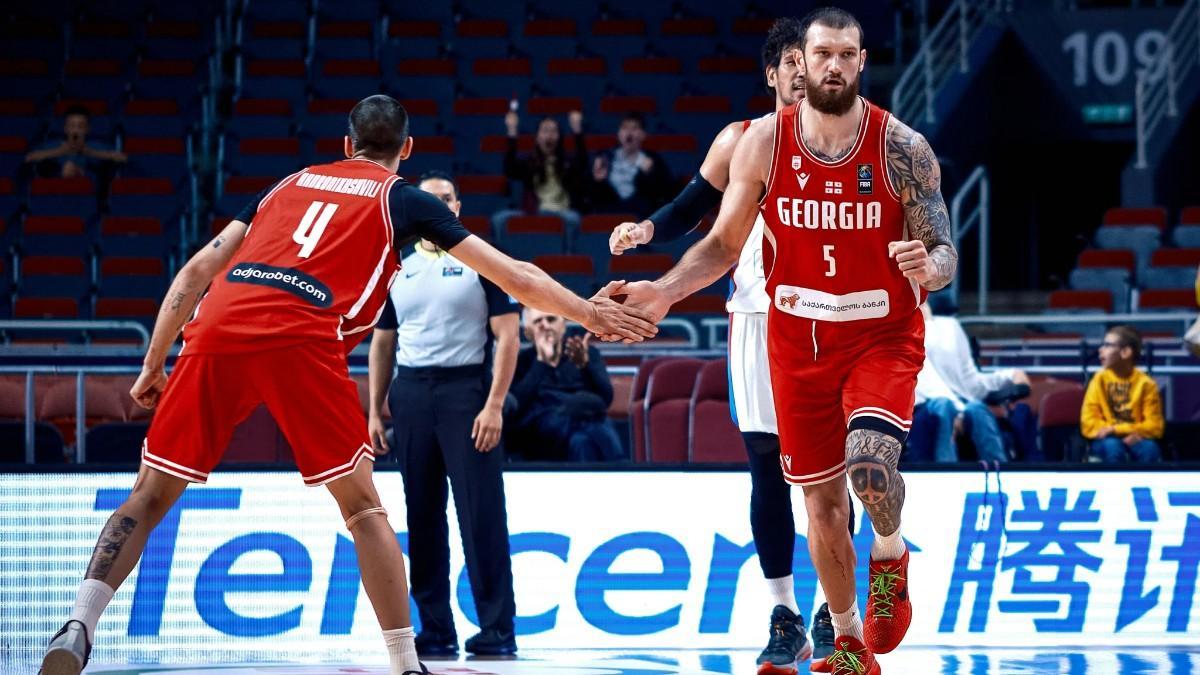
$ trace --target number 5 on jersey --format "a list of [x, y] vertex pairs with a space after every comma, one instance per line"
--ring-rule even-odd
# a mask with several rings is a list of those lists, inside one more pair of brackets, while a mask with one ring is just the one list
[[825, 274], [826, 277], [832, 277], [836, 275], [836, 261], [833, 256], [834, 245], [823, 245], [823, 253], [824, 259], [828, 264], [828, 269]]
[[299, 257], [308, 258], [312, 253], [331, 219], [338, 208], [338, 204], [313, 201], [293, 234], [293, 241], [301, 246]]

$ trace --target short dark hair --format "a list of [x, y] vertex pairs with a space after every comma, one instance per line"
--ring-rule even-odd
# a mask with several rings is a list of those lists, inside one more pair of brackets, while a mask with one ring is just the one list
[[80, 115], [90, 120], [91, 114], [89, 109], [85, 106], [81, 104], [72, 104], [66, 108], [63, 117], [68, 117], [74, 115]]
[[817, 24], [836, 29], [855, 28], [859, 35], [859, 49], [864, 48], [865, 36], [861, 23], [851, 13], [836, 7], [823, 7], [814, 10], [804, 17], [802, 21], [802, 32], [800, 46], [802, 50], [806, 49], [808, 33], [812, 25]]
[[[798, 19], [791, 17], [784, 17], [775, 20], [771, 27], [761, 50], [762, 68], [765, 77], [765, 72], [768, 67], [778, 67], [785, 49], [792, 46], [802, 44], [804, 32], [804, 24]], [[774, 89], [768, 86], [769, 91]]]
[[1143, 340], [1139, 332], [1134, 328], [1127, 325], [1121, 325], [1110, 328], [1107, 332], [1116, 336], [1120, 342], [1122, 347], [1128, 347], [1132, 349], [1134, 361], [1140, 359], [1143, 349]]
[[430, 170], [421, 174], [417, 183], [418, 186], [428, 180], [444, 180], [450, 183], [454, 192], [455, 199], [458, 200], [459, 196], [459, 189], [455, 180], [449, 173], [439, 170]]
[[388, 160], [397, 155], [408, 138], [408, 116], [403, 106], [389, 95], [372, 95], [358, 102], [351, 111], [349, 117], [349, 133], [354, 151], [373, 159]]
[[645, 119], [642, 113], [635, 111], [626, 112], [621, 121], [621, 126], [627, 121], [635, 121], [645, 130]]

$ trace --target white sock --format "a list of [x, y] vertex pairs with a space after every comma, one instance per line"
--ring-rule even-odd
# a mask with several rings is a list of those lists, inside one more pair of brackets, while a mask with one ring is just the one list
[[793, 575], [788, 575], [784, 577], [766, 579], [767, 584], [772, 598], [775, 605], [781, 605], [786, 607], [795, 614], [799, 615], [800, 611], [795, 597], [794, 586], [794, 579]]
[[99, 619], [113, 597], [115, 590], [105, 582], [94, 579], [86, 579], [81, 584], [78, 590], [74, 607], [68, 620], [76, 620], [82, 622], [86, 627], [86, 633], [89, 640], [94, 640], [95, 631]]
[[906, 551], [906, 547], [899, 529], [898, 529], [890, 535], [881, 535], [876, 531], [870, 557], [874, 560], [896, 560], [902, 557]]
[[863, 625], [858, 609], [857, 601], [855, 600], [852, 604], [849, 609], [844, 612], [831, 612], [831, 620], [837, 637], [846, 636], [854, 637], [860, 641], [863, 641]]
[[401, 675], [409, 671], [421, 672], [421, 666], [415, 648], [415, 631], [411, 626], [402, 628], [382, 631], [383, 636], [388, 650], [390, 662], [390, 675]]

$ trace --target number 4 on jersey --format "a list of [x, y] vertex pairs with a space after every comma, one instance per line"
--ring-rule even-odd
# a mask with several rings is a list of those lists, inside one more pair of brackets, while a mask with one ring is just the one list
[[311, 255], [329, 222], [338, 208], [338, 204], [314, 201], [309, 207], [293, 235], [293, 241], [301, 246], [299, 257], [307, 258]]

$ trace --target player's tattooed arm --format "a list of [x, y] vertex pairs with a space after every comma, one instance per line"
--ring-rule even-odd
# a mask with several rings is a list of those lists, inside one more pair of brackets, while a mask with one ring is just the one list
[[96, 544], [85, 578], [106, 581], [113, 567], [123, 548], [137, 525], [137, 520], [115, 512], [106, 523]]
[[899, 529], [901, 513], [905, 497], [905, 484], [897, 469], [902, 447], [899, 440], [891, 436], [877, 431], [865, 429], [855, 429], [848, 434], [846, 442], [847, 473], [852, 487], [870, 516], [877, 532], [887, 536]]
[[928, 291], [940, 290], [952, 281], [957, 269], [958, 255], [953, 242], [949, 215], [941, 190], [941, 173], [939, 163], [928, 142], [923, 136], [899, 121], [892, 119], [889, 124], [886, 143], [887, 167], [892, 184], [903, 205], [907, 225], [912, 237], [923, 242], [933, 264], [934, 274], [922, 284]]

